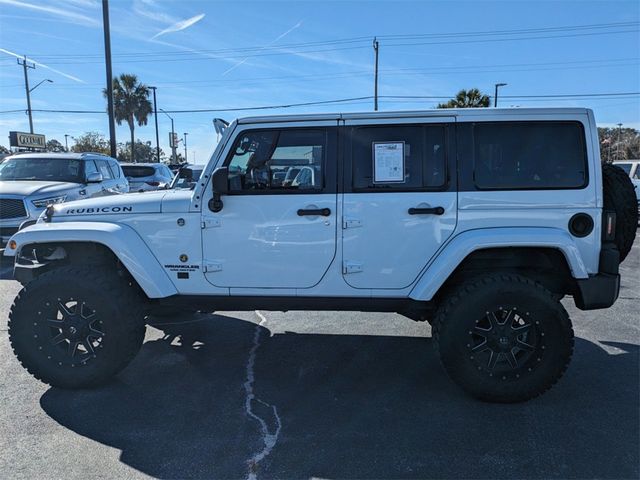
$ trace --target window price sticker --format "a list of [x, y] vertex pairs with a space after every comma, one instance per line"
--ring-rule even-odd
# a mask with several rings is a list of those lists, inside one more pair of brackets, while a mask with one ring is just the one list
[[373, 148], [374, 170], [374, 183], [382, 183], [405, 182], [404, 161], [405, 142], [373, 142]]

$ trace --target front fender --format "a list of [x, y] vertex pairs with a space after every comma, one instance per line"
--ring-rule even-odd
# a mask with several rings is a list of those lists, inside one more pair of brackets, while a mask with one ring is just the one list
[[440, 251], [423, 272], [417, 283], [410, 293], [410, 297], [415, 300], [426, 301], [432, 299], [439, 289], [463, 260], [474, 251], [491, 248], [512, 247], [537, 247], [554, 248], [560, 250], [566, 259], [573, 277], [577, 279], [585, 279], [589, 277], [586, 267], [579, 250], [572, 238], [566, 231], [554, 228], [490, 228], [465, 231], [452, 238]]
[[[78, 242], [99, 243], [110, 249], [118, 258], [131, 274], [149, 298], [161, 298], [177, 294], [177, 290], [156, 258], [135, 230], [124, 224], [101, 222], [62, 222], [60, 223], [37, 223], [18, 232], [12, 236], [4, 252], [4, 256], [15, 256], [23, 245], [38, 243], [51, 243]], [[10, 248], [11, 241], [15, 241], [17, 244], [15, 249]]]

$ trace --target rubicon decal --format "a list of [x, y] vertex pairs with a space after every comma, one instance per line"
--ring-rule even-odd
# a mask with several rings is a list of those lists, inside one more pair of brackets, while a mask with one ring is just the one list
[[75, 208], [67, 209], [65, 213], [70, 215], [77, 214], [105, 213], [124, 213], [133, 211], [133, 206], [122, 206], [124, 207], [117, 206], [112, 207], [97, 207], [79, 208]]

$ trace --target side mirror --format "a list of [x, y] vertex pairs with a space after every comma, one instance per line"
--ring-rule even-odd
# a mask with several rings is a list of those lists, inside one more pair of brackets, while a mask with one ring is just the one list
[[212, 179], [212, 186], [214, 193], [224, 194], [228, 193], [229, 189], [228, 172], [228, 167], [219, 167], [213, 172]]
[[92, 172], [87, 175], [86, 180], [87, 183], [99, 183], [103, 181], [103, 177], [101, 173], [97, 172]]
[[213, 198], [209, 202], [208, 206], [211, 211], [216, 212], [222, 211], [223, 203], [220, 195], [228, 193], [229, 189], [228, 171], [228, 167], [219, 167], [213, 172], [212, 179]]

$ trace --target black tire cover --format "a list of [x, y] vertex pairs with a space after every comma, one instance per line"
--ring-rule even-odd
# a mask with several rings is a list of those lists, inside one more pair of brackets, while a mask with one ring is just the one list
[[617, 166], [610, 164], [603, 164], [602, 168], [603, 174], [603, 184], [604, 206], [604, 211], [615, 211], [616, 215], [616, 225], [615, 238], [614, 242], [619, 250], [621, 262], [625, 259], [632, 247], [634, 242], [638, 225], [638, 206], [634, 186], [626, 172]]

